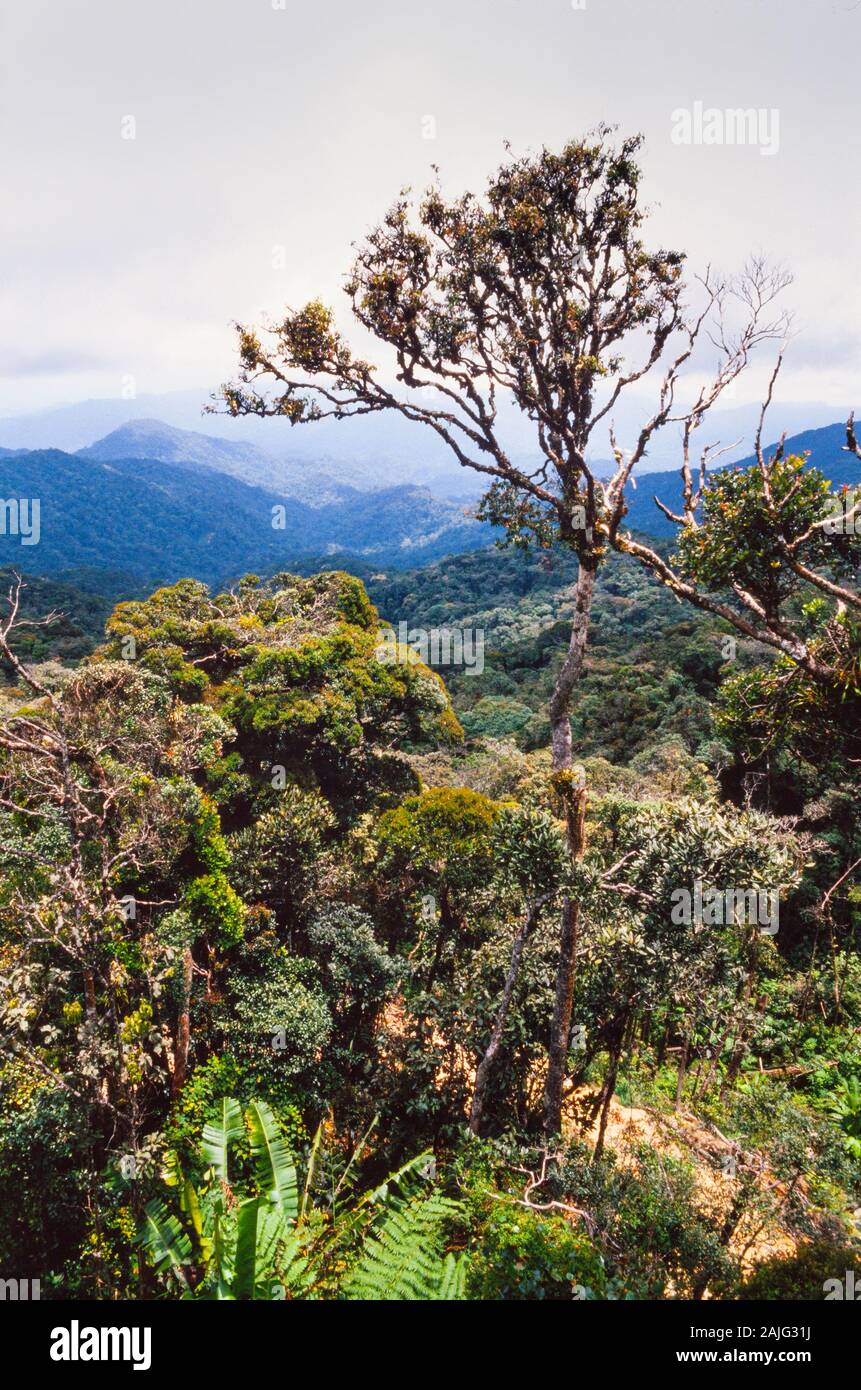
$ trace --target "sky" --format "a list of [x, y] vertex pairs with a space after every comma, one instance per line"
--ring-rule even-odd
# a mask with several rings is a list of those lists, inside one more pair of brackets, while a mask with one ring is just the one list
[[[558, 146], [603, 121], [644, 134], [644, 193], [652, 211], [646, 238], [687, 251], [692, 267], [732, 272], [754, 251], [788, 267], [795, 278], [786, 298], [796, 326], [778, 398], [861, 406], [861, 278], [858, 271], [861, 0], [497, 0], [365, 0], [32, 0], [5, 0], [0, 15], [0, 416], [91, 398], [215, 387], [233, 372], [233, 320], [254, 321], [319, 294], [343, 313], [341, 284], [351, 249], [406, 184], [422, 190], [437, 163], [446, 192], [480, 188], [510, 142], [516, 151]], [[708, 114], [739, 108], [761, 113], [749, 143], [703, 142]], [[766, 364], [739, 388], [739, 400], [759, 398]]]

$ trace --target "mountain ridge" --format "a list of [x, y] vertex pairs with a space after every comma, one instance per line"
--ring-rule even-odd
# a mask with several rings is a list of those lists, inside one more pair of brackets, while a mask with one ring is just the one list
[[[809, 454], [809, 465], [820, 470], [833, 486], [861, 484], [861, 462], [846, 449], [846, 422], [836, 422], [827, 426], [806, 430], [787, 438], [784, 444], [785, 454]], [[626, 524], [632, 529], [662, 538], [675, 535], [677, 528], [655, 505], [655, 497], [672, 510], [679, 511], [681, 495], [680, 469], [641, 475], [638, 488], [628, 490]], [[724, 463], [712, 473], [729, 468], [746, 468], [756, 462], [753, 454], [734, 462]], [[779, 446], [777, 440], [765, 448], [766, 456], [774, 453]]]
[[184, 430], [154, 418], [138, 418], [120, 426], [92, 444], [75, 451], [78, 457], [109, 461], [116, 458], [154, 459], [167, 463], [190, 463], [220, 471], [255, 486], [270, 490], [283, 497], [295, 497], [317, 507], [358, 496], [360, 490], [339, 480], [324, 470], [277, 460], [255, 445], [243, 440], [230, 440], [196, 431]]
[[[440, 439], [393, 414], [316, 422], [294, 429], [285, 419], [249, 417], [234, 419], [225, 414], [204, 417], [202, 411], [211, 394], [207, 388], [141, 395], [133, 399], [103, 398], [50, 407], [40, 411], [0, 417], [0, 445], [16, 450], [59, 447], [69, 453], [91, 446], [111, 432], [141, 418], [157, 419], [167, 425], [197, 433], [208, 429], [207, 418], [220, 438], [247, 443], [260, 450], [262, 455], [298, 469], [308, 465], [356, 488], [410, 481], [429, 486], [440, 496], [475, 498], [483, 486], [481, 478], [460, 467]], [[846, 420], [852, 402], [835, 406], [815, 401], [773, 403], [773, 419], [790, 435]], [[715, 412], [710, 424], [716, 438], [742, 441], [726, 456], [730, 460], [750, 454], [760, 408], [757, 404], [727, 404]], [[501, 406], [500, 427], [507, 450], [518, 463], [535, 457], [533, 429], [509, 402]], [[625, 447], [636, 439], [643, 419], [651, 417], [655, 402], [647, 391], [619, 402], [614, 411], [616, 435]], [[670, 428], [659, 433], [640, 469], [641, 475], [672, 470], [681, 449], [677, 435]], [[610, 452], [606, 439], [595, 437], [595, 463]]]
[[19, 565], [38, 575], [80, 566], [115, 568], [157, 584], [191, 576], [213, 584], [241, 573], [284, 569], [305, 554], [364, 555], [396, 568], [485, 545], [492, 539], [492, 528], [467, 516], [456, 504], [433, 498], [427, 490], [409, 485], [356, 495], [356, 499], [315, 507], [249, 484], [206, 466], [137, 458], [100, 460], [53, 449], [0, 456], [0, 496], [39, 499], [41, 516], [40, 543], [24, 547], [21, 536], [0, 534], [0, 565]]

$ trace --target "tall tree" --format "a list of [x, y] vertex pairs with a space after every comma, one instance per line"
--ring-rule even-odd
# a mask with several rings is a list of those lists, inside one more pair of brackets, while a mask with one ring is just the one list
[[[640, 196], [639, 136], [614, 143], [609, 127], [562, 148], [508, 160], [491, 176], [483, 199], [471, 193], [449, 200], [435, 183], [416, 206], [404, 192], [357, 252], [346, 286], [354, 317], [384, 349], [385, 362], [375, 365], [354, 354], [324, 304], [316, 300], [259, 330], [239, 324], [239, 380], [222, 388], [219, 400], [231, 415], [281, 416], [297, 423], [391, 411], [432, 430], [462, 464], [488, 478], [479, 515], [501, 526], [516, 544], [562, 545], [576, 552], [579, 563], [570, 639], [549, 704], [555, 783], [564, 804], [570, 854], [576, 861], [583, 853], [586, 787], [574, 771], [569, 713], [586, 652], [596, 573], [618, 533], [625, 509], [625, 487], [657, 431], [675, 420], [698, 423], [744, 366], [756, 344], [782, 330], [782, 323], [769, 320], [769, 307], [784, 280], [756, 262], [734, 287], [707, 275], [697, 282], [696, 309], [686, 306], [680, 251], [647, 248], [641, 236], [645, 215]], [[559, 964], [545, 1095], [545, 1127], [559, 1130], [576, 964], [579, 906], [566, 898], [561, 913]], [[653, 385], [657, 403], [626, 451], [615, 440], [611, 420], [622, 393], [637, 383]], [[676, 410], [677, 388], [700, 337], [710, 324], [719, 355], [716, 370], [685, 410]], [[534, 457], [528, 463], [512, 454], [505, 426], [513, 405], [534, 429]], [[601, 480], [587, 457], [599, 427], [609, 428], [616, 465], [610, 478]], [[731, 301], [742, 307], [742, 325], [733, 335], [726, 326]]]

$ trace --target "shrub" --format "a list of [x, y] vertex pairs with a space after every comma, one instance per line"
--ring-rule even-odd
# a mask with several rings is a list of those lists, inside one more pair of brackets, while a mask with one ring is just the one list
[[500, 1201], [482, 1232], [480, 1244], [473, 1254], [467, 1282], [467, 1297], [480, 1300], [565, 1301], [581, 1298], [592, 1299], [604, 1297], [606, 1282], [602, 1258], [586, 1234], [576, 1230], [561, 1216], [535, 1213]]
[[826, 1299], [825, 1281], [836, 1278], [842, 1285], [846, 1272], [854, 1269], [861, 1284], [861, 1249], [838, 1245], [822, 1240], [805, 1243], [792, 1256], [778, 1256], [763, 1262], [736, 1288], [734, 1296], [740, 1300], [796, 1301], [813, 1301]]

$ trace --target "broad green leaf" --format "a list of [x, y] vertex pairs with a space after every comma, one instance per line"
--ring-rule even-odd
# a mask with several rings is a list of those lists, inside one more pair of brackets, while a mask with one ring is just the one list
[[217, 1179], [227, 1182], [229, 1170], [229, 1145], [242, 1137], [243, 1131], [241, 1110], [237, 1101], [231, 1098], [222, 1098], [217, 1115], [205, 1124], [203, 1132], [203, 1151], [208, 1162], [213, 1169]]
[[251, 1132], [251, 1145], [255, 1160], [257, 1179], [261, 1191], [270, 1201], [278, 1206], [288, 1222], [295, 1222], [298, 1212], [298, 1187], [296, 1170], [286, 1143], [269, 1106], [261, 1100], [254, 1100], [246, 1112]]

